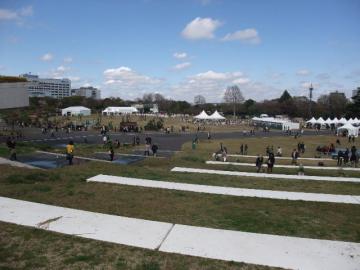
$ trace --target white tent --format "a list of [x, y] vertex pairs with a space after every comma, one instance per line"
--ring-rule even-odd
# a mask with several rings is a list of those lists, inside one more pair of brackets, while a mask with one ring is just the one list
[[329, 125], [333, 124], [333, 119], [332, 121], [329, 117], [325, 120], [325, 124]]
[[342, 117], [338, 122], [340, 124], [346, 124], [348, 121], [347, 122], [346, 118]]
[[311, 119], [306, 122], [306, 123], [315, 124], [316, 122], [316, 120], [313, 116]]
[[352, 124], [348, 123], [346, 123], [346, 124], [338, 128], [337, 127], [337, 131], [338, 133], [345, 130], [348, 132], [348, 136], [353, 136], [358, 137], [359, 129], [358, 127], [354, 127]]
[[210, 119], [210, 117], [204, 110], [198, 115], [194, 116], [195, 119], [200, 120], [206, 120]]
[[325, 120], [321, 117], [320, 117], [316, 120], [316, 124], [325, 125]]
[[85, 116], [90, 115], [91, 115], [91, 110], [88, 108], [81, 106], [73, 106], [69, 107], [62, 109], [62, 115], [65, 116], [83, 115]]
[[339, 119], [336, 117], [332, 120], [333, 122], [333, 124], [337, 125], [339, 123]]
[[217, 110], [213, 113], [213, 114], [209, 116], [209, 119], [214, 120], [225, 120], [226, 118], [219, 114]]
[[127, 114], [138, 113], [138, 110], [134, 107], [107, 107], [106, 109], [102, 111], [102, 114], [105, 115], [112, 115]]

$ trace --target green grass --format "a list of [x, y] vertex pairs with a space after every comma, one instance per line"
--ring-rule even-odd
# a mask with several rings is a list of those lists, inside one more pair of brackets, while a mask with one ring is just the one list
[[[173, 223], [252, 232], [356, 242], [360, 242], [360, 205], [306, 202], [215, 195], [178, 191], [86, 182], [86, 178], [99, 174], [104, 174], [189, 183], [262, 189], [360, 195], [360, 185], [356, 183], [286, 180], [269, 180], [258, 178], [238, 177], [198, 174], [173, 173], [169, 170], [175, 166], [185, 166], [197, 168], [215, 168], [204, 163], [213, 151], [217, 150], [220, 141], [199, 143], [197, 150], [191, 150], [190, 144], [184, 144], [183, 151], [168, 159], [147, 159], [137, 164], [121, 166], [116, 164], [92, 162], [42, 172], [0, 165], [0, 196], [4, 196], [55, 205], [91, 211]], [[6, 247], [0, 249], [0, 268], [27, 268], [80, 269], [85, 268], [108, 269], [267, 269], [247, 264], [238, 264], [167, 254], [67, 236], [6, 224], [0, 222], [0, 246]], [[80, 146], [76, 148], [84, 155], [103, 146]], [[254, 149], [259, 142], [255, 137], [246, 140]], [[229, 140], [222, 143], [233, 147], [243, 141]], [[291, 148], [293, 140], [284, 140], [283, 150]], [[337, 171], [313, 172], [332, 176], [336, 175]], [[319, 143], [319, 138], [303, 137], [306, 141]], [[227, 170], [252, 169], [226, 165]], [[334, 137], [321, 137], [322, 141], [330, 141]], [[280, 171], [290, 173], [291, 169]], [[45, 245], [50, 247], [43, 252]]]
[[57, 233], [41, 230], [0, 222], [0, 269], [119, 269], [147, 270], [164, 269], [172, 269], [176, 270], [185, 269], [204, 270], [209, 269], [242, 270], [274, 270], [280, 268], [275, 268], [214, 260], [205, 259], [194, 257], [171, 254], [103, 242], [64, 235]]

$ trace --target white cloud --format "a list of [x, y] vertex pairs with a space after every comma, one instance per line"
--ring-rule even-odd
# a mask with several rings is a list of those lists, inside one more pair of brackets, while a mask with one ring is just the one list
[[258, 33], [256, 29], [252, 28], [248, 28], [248, 29], [241, 30], [231, 33], [226, 34], [222, 39], [222, 41], [233, 41], [238, 40], [244, 43], [255, 44], [259, 44], [261, 40]]
[[26, 6], [28, 7], [24, 7], [19, 10], [1, 9], [0, 10], [0, 20], [18, 20], [22, 18], [23, 17], [31, 16], [33, 15], [33, 11], [32, 6]]
[[42, 61], [49, 61], [53, 60], [54, 57], [53, 54], [49, 53], [45, 53], [47, 54], [44, 54], [41, 58]]
[[307, 76], [311, 74], [311, 72], [309, 70], [305, 69], [301, 69], [297, 71], [296, 74], [296, 75], [301, 76]]
[[65, 57], [63, 61], [66, 63], [70, 63], [74, 60], [70, 57], [66, 57], [66, 59]]
[[76, 76], [69, 76], [68, 78], [73, 82], [78, 82], [82, 79], [80, 77]]
[[107, 69], [103, 72], [105, 79], [104, 84], [105, 96], [120, 96], [128, 98], [134, 98], [138, 96], [140, 92], [149, 91], [154, 91], [164, 83], [162, 79], [155, 78], [141, 74], [135, 71], [128, 67], [120, 66], [122, 67], [116, 68]]
[[[244, 87], [251, 83], [251, 80], [247, 77], [240, 71], [230, 72], [218, 72], [210, 70], [205, 72], [196, 74], [188, 77], [180, 83], [171, 87], [171, 94], [174, 98], [192, 100], [193, 96], [199, 94], [205, 96], [208, 101], [213, 102], [217, 102], [222, 101], [223, 95], [223, 91], [227, 86], [231, 85], [238, 84], [242, 87]], [[243, 91], [244, 95], [246, 93]]]
[[192, 21], [186, 25], [186, 26], [182, 32], [182, 36], [187, 39], [211, 39], [215, 37], [214, 32], [217, 28], [221, 26], [223, 24], [219, 21], [211, 18], [203, 18], [197, 17]]
[[18, 17], [18, 16], [17, 12], [11, 10], [5, 9], [0, 9], [0, 20], [10, 20], [17, 19]]
[[178, 64], [172, 67], [173, 70], [178, 70], [176, 71], [183, 70], [190, 67], [191, 65], [191, 63], [189, 62], [185, 62]]
[[59, 72], [62, 72], [63, 73], [69, 70], [71, 68], [62, 65], [56, 68], [58, 69], [55, 69]]
[[174, 57], [177, 59], [183, 59], [187, 58], [187, 53], [183, 52], [176, 52], [173, 54], [173, 58]]
[[33, 14], [33, 10], [32, 6], [26, 6], [28, 7], [23, 7], [19, 12], [20, 15], [23, 16], [32, 16]]

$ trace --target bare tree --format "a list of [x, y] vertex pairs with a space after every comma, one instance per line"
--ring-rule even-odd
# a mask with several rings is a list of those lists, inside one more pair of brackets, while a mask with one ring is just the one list
[[205, 97], [201, 95], [196, 95], [194, 98], [194, 104], [197, 105], [201, 105], [206, 103]]
[[237, 105], [244, 102], [244, 98], [241, 91], [237, 85], [232, 85], [234, 86], [228, 86], [225, 92], [224, 97], [224, 101], [227, 103], [232, 105], [233, 107], [233, 112], [234, 118], [236, 115], [236, 109]]

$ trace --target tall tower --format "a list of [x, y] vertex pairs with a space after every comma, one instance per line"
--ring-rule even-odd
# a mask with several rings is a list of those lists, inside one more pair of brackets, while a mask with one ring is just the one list
[[312, 104], [312, 100], [313, 94], [312, 96], [313, 89], [312, 82], [309, 88], [309, 118], [313, 117], [312, 116], [312, 112], [311, 108]]

